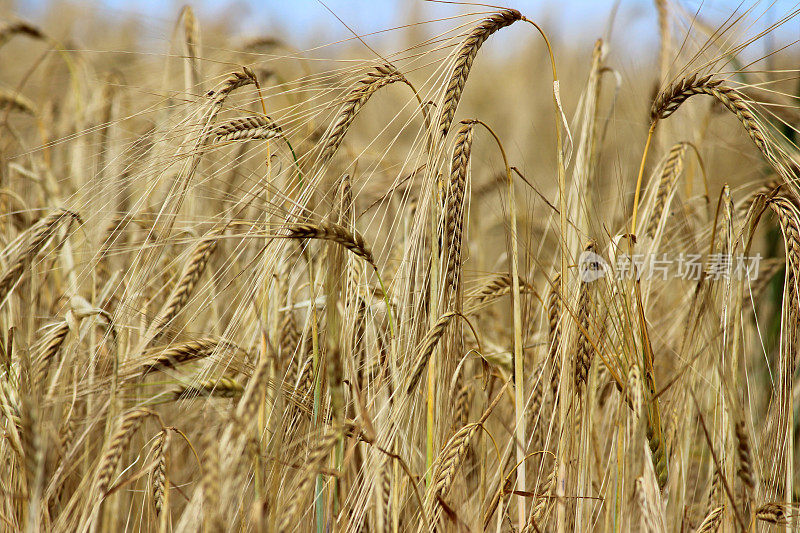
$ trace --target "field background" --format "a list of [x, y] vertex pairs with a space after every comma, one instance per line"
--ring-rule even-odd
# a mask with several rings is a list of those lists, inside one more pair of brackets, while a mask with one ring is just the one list
[[[481, 531], [762, 531], [796, 526], [798, 434], [796, 370], [800, 336], [800, 202], [797, 191], [798, 6], [792, 2], [517, 2], [508, 8], [417, 2], [328, 2], [304, 2], [183, 5], [43, 2], [0, 3], [0, 521], [9, 531]], [[615, 261], [635, 252], [672, 261], [669, 278], [619, 279]], [[757, 279], [713, 275], [709, 256], [760, 256]], [[695, 280], [673, 276], [679, 257], [700, 254], [706, 267]], [[611, 267], [598, 282], [587, 282], [583, 250], [598, 253]]]

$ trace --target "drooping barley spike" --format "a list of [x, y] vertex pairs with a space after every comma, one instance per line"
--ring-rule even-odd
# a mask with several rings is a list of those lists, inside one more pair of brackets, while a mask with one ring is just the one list
[[695, 95], [705, 94], [713, 97], [729, 111], [736, 116], [753, 142], [768, 162], [779, 171], [782, 167], [771, 150], [763, 128], [754, 115], [747, 101], [733, 88], [723, 85], [720, 80], [713, 80], [711, 75], [699, 77], [693, 75], [684, 78], [670, 86], [660, 94], [651, 107], [651, 122], [667, 118], [677, 110], [686, 100]]
[[[769, 205], [776, 215], [783, 230], [785, 235], [786, 255], [791, 267], [796, 271], [800, 266], [800, 223], [798, 220], [800, 217], [800, 211], [794, 203], [788, 198], [780, 196], [770, 200]], [[792, 272], [786, 272], [788, 276]]]
[[252, 70], [247, 67], [243, 67], [241, 71], [233, 72], [219, 85], [217, 89], [209, 91], [207, 95], [212, 98], [212, 105], [220, 107], [230, 93], [242, 87], [256, 83], [256, 77]]
[[744, 421], [740, 420], [734, 424], [734, 430], [736, 438], [738, 466], [737, 473], [745, 489], [745, 497], [749, 502], [755, 493], [755, 483], [750, 438]]
[[62, 222], [66, 220], [75, 220], [80, 221], [78, 214], [64, 209], [60, 209], [43, 218], [27, 231], [27, 243], [18, 254], [0, 280], [0, 306], [4, 303], [7, 296], [27, 268], [55, 233]]
[[512, 9], [506, 9], [488, 17], [476, 25], [460, 46], [456, 54], [456, 61], [449, 78], [448, 85], [445, 92], [439, 120], [438, 129], [441, 138], [446, 137], [452, 123], [474, 60], [483, 43], [495, 32], [523, 18], [520, 12]]
[[225, 142], [248, 140], [262, 140], [271, 139], [282, 136], [281, 128], [273, 121], [268, 117], [256, 115], [234, 119], [218, 126], [210, 133], [210, 143], [217, 144]]
[[784, 504], [776, 502], [769, 502], [764, 504], [763, 504], [756, 510], [755, 515], [758, 520], [773, 524], [784, 524], [786, 521], [787, 513]]
[[640, 416], [642, 412], [643, 402], [643, 391], [640, 370], [638, 364], [634, 363], [630, 367], [628, 371], [627, 384], [627, 391], [620, 391], [624, 393], [624, 397], [636, 416]]
[[[800, 280], [800, 211], [791, 199], [783, 196], [779, 196], [770, 200], [768, 204], [777, 217], [783, 233], [787, 267], [785, 274], [785, 280], [787, 292], [790, 326], [788, 333], [790, 337], [790, 342], [797, 342], [797, 325], [800, 320], [800, 288], [798, 284]], [[795, 349], [791, 349], [787, 362], [787, 370], [790, 376], [794, 373], [796, 364]]]
[[372, 265], [375, 265], [374, 260], [370, 249], [361, 235], [355, 231], [350, 231], [340, 225], [332, 223], [312, 224], [294, 224], [289, 226], [288, 231], [288, 237], [295, 239], [318, 239], [331, 241], [339, 244], [358, 256], [363, 258]]
[[[475, 306], [491, 298], [499, 297], [510, 293], [512, 286], [512, 281], [511, 276], [507, 273], [495, 275], [476, 289], [467, 294], [471, 303]], [[524, 293], [531, 293], [536, 294], [534, 287], [524, 279], [520, 277], [519, 279], [520, 291]]]
[[455, 422], [459, 427], [464, 426], [468, 423], [471, 404], [475, 391], [473, 386], [467, 382], [462, 385], [458, 390], [455, 400], [454, 417]]
[[[582, 387], [586, 382], [594, 354], [594, 348], [588, 336], [591, 328], [591, 320], [593, 303], [592, 299], [593, 279], [590, 271], [599, 267], [590, 260], [581, 265], [586, 271], [582, 272], [583, 280], [579, 288], [578, 305], [578, 320], [580, 327], [578, 334], [578, 342], [575, 359], [575, 380], [576, 390], [581, 393]], [[597, 246], [595, 241], [591, 241], [585, 246], [584, 254], [596, 254]]]
[[[288, 362], [284, 371], [284, 381], [291, 386], [295, 386], [298, 376], [298, 362], [304, 354], [300, 354], [299, 350], [302, 341], [302, 337], [297, 325], [296, 319], [292, 310], [288, 310], [285, 314], [281, 323], [279, 334], [279, 360]], [[298, 358], [294, 357], [295, 352], [298, 352]]]
[[169, 437], [168, 430], [162, 429], [155, 441], [153, 448], [153, 454], [156, 459], [156, 463], [151, 474], [151, 492], [156, 516], [160, 515], [164, 507], [166, 491], [167, 454], [169, 445]]
[[655, 234], [660, 224], [664, 209], [675, 187], [677, 180], [683, 169], [685, 156], [689, 143], [681, 142], [674, 145], [670, 151], [661, 173], [655, 199], [653, 210], [650, 215], [645, 234], [652, 238]]
[[558, 466], [558, 461], [553, 461], [553, 467], [548, 474], [538, 496], [537, 496], [532, 515], [533, 520], [537, 523], [542, 523], [546, 516], [546, 512], [555, 493], [555, 487], [558, 474], [557, 468]]
[[663, 490], [666, 486], [668, 479], [668, 472], [667, 453], [665, 449], [665, 441], [661, 426], [660, 413], [657, 404], [655, 400], [649, 400], [647, 408], [645, 410], [645, 433], [651, 453], [651, 457], [659, 488]]
[[543, 442], [543, 426], [546, 426], [542, 422], [545, 416], [542, 407], [547, 397], [547, 388], [549, 384], [545, 381], [547, 359], [542, 358], [537, 364], [531, 374], [531, 397], [528, 410], [528, 422], [527, 426], [532, 433], [532, 442], [534, 449], [541, 449]]
[[405, 79], [397, 69], [390, 65], [382, 65], [376, 67], [357, 83], [356, 87], [350, 91], [344, 101], [327, 133], [319, 161], [319, 168], [323, 168], [336, 152], [341, 144], [350, 126], [359, 112], [375, 92], [388, 85]]
[[709, 94], [708, 91], [722, 84], [720, 80], [713, 80], [713, 75], [708, 75], [700, 77], [696, 74], [683, 78], [669, 86], [665, 90], [661, 91], [652, 104], [650, 114], [651, 122], [669, 117], [673, 113], [688, 99], [694, 95], [703, 94]]
[[21, 461], [25, 456], [25, 452], [23, 447], [21, 434], [22, 430], [22, 421], [21, 410], [18, 399], [18, 395], [12, 386], [6, 379], [0, 380], [0, 414], [4, 420], [3, 428], [5, 436], [11, 447]]
[[167, 326], [187, 303], [204, 272], [212, 255], [216, 249], [219, 236], [222, 230], [218, 228], [212, 231], [196, 244], [183, 268], [180, 276], [175, 286], [172, 290], [167, 300], [149, 327], [152, 338], [158, 338]]
[[46, 36], [41, 29], [27, 22], [21, 21], [15, 21], [6, 23], [0, 27], [0, 48], [4, 45], [13, 37], [17, 35], [23, 35], [36, 40], [46, 40]]
[[433, 507], [438, 497], [444, 497], [450, 488], [467, 452], [471, 438], [479, 429], [478, 424], [469, 424], [456, 432], [445, 445], [436, 461], [433, 477], [433, 483], [429, 491], [426, 514], [433, 515]]
[[695, 533], [712, 533], [716, 532], [721, 524], [724, 509], [724, 506], [719, 506], [712, 509], [705, 517], [695, 531]]
[[431, 355], [442, 337], [447, 327], [450, 323], [453, 317], [458, 315], [454, 312], [447, 312], [440, 316], [436, 323], [432, 326], [415, 350], [416, 356], [416, 361], [413, 367], [410, 377], [407, 382], [405, 388], [406, 392], [410, 394], [416, 386], [426, 367]]
[[560, 279], [560, 274], [556, 274], [553, 279], [547, 302], [549, 345], [548, 360], [551, 367], [551, 387], [554, 397], [558, 399], [558, 393], [560, 377], [560, 358], [561, 326], [560, 322], [561, 314]]
[[210, 356], [220, 345], [219, 339], [206, 338], [171, 345], [164, 349], [154, 353], [155, 357], [141, 366], [140, 375], [142, 378], [151, 372], [158, 371], [163, 371], [167, 369], [174, 369], [178, 366], [183, 364]]
[[254, 371], [247, 384], [237, 405], [235, 415], [239, 425], [244, 428], [249, 426], [256, 418], [260, 403], [265, 394], [269, 378], [269, 371], [270, 363], [268, 357], [260, 357], [258, 363]]
[[95, 486], [99, 499], [103, 499], [108, 491], [110, 482], [125, 449], [134, 433], [145, 419], [155, 413], [145, 408], [137, 408], [124, 414], [105, 447], [98, 466]]
[[502, 397], [502, 390], [495, 397], [476, 423], [469, 424], [459, 429], [449, 440], [441, 450], [434, 464], [431, 485], [428, 489], [426, 497], [426, 512], [427, 516], [433, 516], [434, 507], [438, 501], [447, 495], [460, 468], [467, 454], [472, 437], [479, 431]]
[[465, 206], [465, 195], [467, 184], [467, 172], [470, 160], [474, 126], [474, 121], [462, 121], [462, 125], [457, 134], [453, 153], [449, 183], [446, 198], [445, 216], [446, 244], [444, 251], [447, 257], [443, 291], [445, 298], [452, 291], [454, 297], [458, 300], [460, 275], [461, 275], [461, 253]]
[[313, 357], [309, 356], [305, 361], [300, 368], [299, 374], [295, 389], [303, 396], [307, 396], [314, 390], [314, 378]]
[[66, 338], [70, 331], [69, 321], [65, 320], [53, 326], [41, 342], [36, 361], [35, 383], [38, 384], [42, 382], [46, 376], [48, 364], [59, 352]]
[[381, 467], [381, 482], [379, 498], [380, 496], [380, 505], [377, 512], [382, 514], [383, 523], [387, 525], [390, 523], [391, 501], [392, 476], [391, 467], [391, 462], [387, 460]]
[[199, 397], [237, 398], [241, 396], [245, 388], [235, 380], [227, 377], [220, 377], [222, 378], [205, 380], [198, 383], [181, 387], [175, 390], [174, 395], [175, 399], [189, 399]]

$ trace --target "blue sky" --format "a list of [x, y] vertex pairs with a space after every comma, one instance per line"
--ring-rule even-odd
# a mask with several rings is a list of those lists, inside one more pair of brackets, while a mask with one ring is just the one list
[[[349, 31], [317, 0], [188, 0], [167, 2], [162, 0], [79, 0], [71, 2], [113, 17], [137, 17], [149, 27], [160, 26], [167, 28], [173, 24], [182, 4], [190, 2], [202, 22], [226, 15], [237, 23], [243, 33], [262, 34], [280, 29], [291, 35], [297, 45], [311, 46], [349, 37]], [[466, 10], [464, 6], [414, 0], [321, 0], [356, 32], [363, 34], [391, 28], [408, 20], [411, 14], [428, 20], [457, 14]], [[516, 8], [535, 19], [547, 21], [548, 30], [592, 40], [603, 34], [615, 0], [483, 0]], [[687, 10], [694, 11], [702, 2], [704, 18], [712, 22], [724, 20], [736, 7], [756, 5], [759, 13], [772, 6], [766, 16], [753, 29], [761, 29], [780, 15], [800, 7], [800, 0], [680, 0]], [[646, 41], [655, 35], [655, 13], [652, 0], [619, 0], [620, 8], [615, 27]], [[36, 19], [50, 3], [46, 0], [23, 0], [18, 4], [21, 15]], [[792, 21], [781, 30], [781, 39], [793, 40], [800, 38], [800, 18]], [[472, 5], [469, 10], [481, 10]]]

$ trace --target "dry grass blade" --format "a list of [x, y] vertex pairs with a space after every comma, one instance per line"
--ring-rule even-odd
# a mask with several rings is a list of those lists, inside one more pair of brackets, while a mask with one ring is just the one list
[[29, 99], [18, 92], [14, 92], [4, 89], [0, 89], [0, 109], [6, 109], [31, 115], [36, 115], [37, 113], [35, 104]]

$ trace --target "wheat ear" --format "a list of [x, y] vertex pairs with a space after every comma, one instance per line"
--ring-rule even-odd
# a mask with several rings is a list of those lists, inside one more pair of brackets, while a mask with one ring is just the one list
[[349, 92], [328, 131], [319, 161], [319, 168], [323, 168], [336, 152], [341, 144], [350, 126], [359, 112], [375, 92], [386, 86], [395, 82], [404, 80], [402, 74], [394, 67], [390, 65], [382, 65], [376, 67], [360, 80], [354, 89]]
[[21, 251], [0, 279], [0, 306], [2, 305], [9, 293], [27, 268], [56, 232], [61, 222], [68, 219], [81, 221], [79, 215], [71, 211], [60, 209], [48, 215], [28, 230], [29, 236], [27, 246]]
[[661, 221], [664, 209], [675, 186], [678, 177], [683, 169], [685, 154], [688, 147], [688, 143], [681, 142], [674, 145], [670, 151], [661, 173], [655, 199], [655, 203], [647, 225], [645, 234], [652, 238], [655, 234]]
[[364, 259], [373, 266], [375, 265], [371, 250], [367, 245], [363, 237], [355, 231], [351, 231], [338, 224], [331, 223], [313, 224], [309, 223], [307, 224], [294, 224], [289, 226], [288, 231], [288, 237], [295, 239], [316, 239], [332, 241], [339, 244], [358, 256]]
[[769, 163], [780, 170], [781, 166], [769, 149], [769, 145], [764, 130], [755, 117], [746, 100], [732, 88], [724, 85], [720, 80], [713, 80], [711, 75], [701, 77], [693, 76], [683, 78], [670, 86], [657, 97], [651, 108], [651, 122], [654, 123], [658, 120], [667, 118], [679, 108], [690, 97], [701, 94], [712, 96], [727, 109], [736, 116], [753, 142]]
[[151, 491], [155, 513], [158, 517], [163, 511], [167, 489], [166, 482], [167, 458], [167, 454], [169, 443], [169, 435], [167, 429], [162, 429], [157, 438], [153, 446], [153, 454], [156, 458], [156, 462], [151, 475]]
[[213, 144], [235, 141], [260, 140], [271, 139], [282, 136], [282, 131], [280, 127], [268, 117], [257, 115], [254, 116], [244, 117], [231, 120], [216, 127], [209, 135], [209, 141]]
[[417, 354], [416, 362], [413, 368], [405, 387], [406, 392], [410, 394], [416, 386], [420, 379], [426, 367], [431, 355], [438, 344], [451, 320], [458, 313], [452, 312], [447, 312], [440, 316], [440, 317], [427, 333], [415, 350]]
[[199, 397], [239, 398], [243, 392], [244, 387], [232, 378], [222, 377], [223, 378], [205, 380], [198, 383], [177, 388], [174, 392], [175, 399], [189, 399]]
[[465, 205], [465, 194], [467, 183], [467, 172], [470, 160], [474, 126], [474, 121], [464, 121], [456, 136], [451, 166], [449, 185], [446, 198], [445, 216], [446, 224], [446, 246], [444, 251], [447, 258], [446, 268], [442, 292], [445, 296], [452, 290], [454, 297], [458, 298], [461, 269], [461, 253]]
[[523, 18], [519, 11], [511, 9], [506, 9], [488, 17], [476, 25], [460, 46], [456, 54], [456, 62], [450, 75], [443, 102], [438, 127], [441, 138], [446, 137], [452, 123], [474, 60], [479, 50], [483, 44], [493, 33]]
[[139, 373], [142, 378], [151, 372], [158, 371], [163, 371], [167, 369], [174, 369], [178, 366], [186, 363], [207, 357], [212, 354], [220, 345], [220, 341], [212, 338], [204, 338], [175, 344], [157, 352], [157, 354], [152, 360], [142, 364]]
[[147, 408], [137, 408], [124, 414], [110, 438], [99, 463], [95, 485], [96, 492], [102, 500], [106, 495], [112, 477], [120, 460], [125, 448], [136, 430], [147, 417], [155, 415]]
[[211, 231], [208, 236], [204, 238], [196, 244], [183, 268], [177, 283], [170, 293], [169, 297], [149, 327], [151, 334], [153, 338], [159, 337], [165, 328], [187, 303], [193, 291], [205, 270], [212, 255], [216, 249], [221, 229]]
[[[578, 304], [578, 321], [581, 327], [578, 333], [578, 344], [576, 353], [575, 380], [576, 389], [580, 394], [583, 389], [582, 387], [586, 382], [594, 354], [594, 348], [592, 342], [587, 336], [590, 329], [590, 322], [593, 304], [592, 303], [592, 281], [582, 281], [579, 289]], [[596, 242], [590, 241], [585, 248], [585, 253], [596, 254], [597, 250]], [[588, 263], [583, 267], [588, 268], [593, 268], [593, 265]]]

